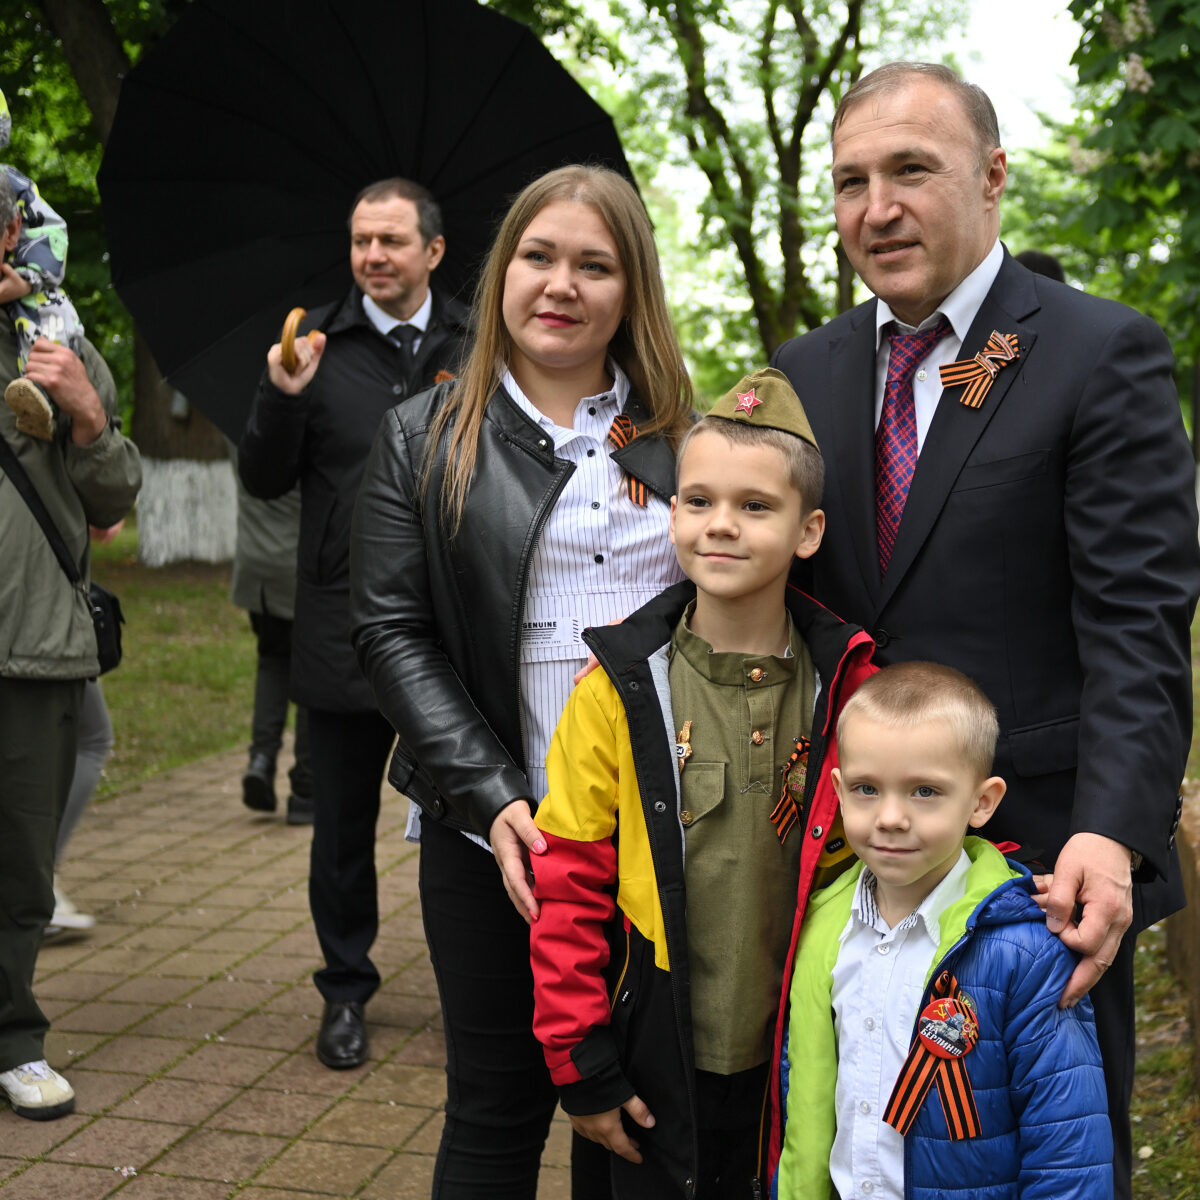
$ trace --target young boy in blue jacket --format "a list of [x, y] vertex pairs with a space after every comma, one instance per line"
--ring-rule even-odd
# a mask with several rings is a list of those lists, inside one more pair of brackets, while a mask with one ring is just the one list
[[989, 842], [963, 834], [986, 823], [1004, 795], [1005, 782], [989, 774], [997, 736], [996, 712], [978, 687], [953, 669], [929, 663], [909, 662], [887, 667], [863, 683], [843, 708], [837, 727], [839, 766], [832, 771], [847, 841], [862, 862], [811, 899], [794, 962], [783, 1059], [783, 1145], [771, 1193], [781, 1200], [928, 1200], [969, 1195], [974, 1200], [1100, 1200], [1113, 1196], [1112, 1149], [1103, 1076], [1090, 1002], [1062, 1011], [1056, 1003], [1074, 967], [1074, 956], [1047, 930], [1029, 872], [1008, 862]]

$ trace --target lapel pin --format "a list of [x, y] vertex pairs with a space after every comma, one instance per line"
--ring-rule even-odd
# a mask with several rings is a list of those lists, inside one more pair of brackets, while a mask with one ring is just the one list
[[965, 407], [979, 408], [999, 371], [1020, 357], [1017, 334], [1003, 334], [993, 331], [985, 348], [971, 358], [953, 362], [940, 367], [941, 382], [944, 388], [967, 385], [966, 390], [959, 399]]
[[682, 772], [693, 751], [690, 741], [690, 735], [692, 727], [692, 720], [684, 721], [683, 726], [678, 734], [678, 738], [675, 748], [675, 752], [680, 772]]

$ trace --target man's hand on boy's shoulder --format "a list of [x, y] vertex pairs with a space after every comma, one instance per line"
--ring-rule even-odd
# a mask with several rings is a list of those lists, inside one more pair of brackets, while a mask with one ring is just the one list
[[1113, 839], [1085, 832], [1070, 838], [1059, 855], [1053, 874], [1035, 877], [1038, 904], [1047, 915], [1047, 928], [1081, 957], [1059, 1001], [1059, 1008], [1073, 1007], [1095, 985], [1115, 959], [1123, 935], [1132, 922], [1132, 873], [1129, 849]]
[[597, 1143], [631, 1162], [639, 1164], [643, 1161], [639, 1151], [639, 1144], [631, 1139], [625, 1130], [621, 1118], [621, 1110], [625, 1111], [636, 1124], [643, 1128], [651, 1129], [656, 1121], [645, 1104], [638, 1096], [634, 1095], [618, 1108], [599, 1113], [579, 1116], [568, 1114], [573, 1128], [580, 1136]]

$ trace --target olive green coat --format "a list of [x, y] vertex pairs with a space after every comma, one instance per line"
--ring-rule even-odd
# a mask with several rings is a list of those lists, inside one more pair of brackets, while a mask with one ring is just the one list
[[[98, 670], [92, 619], [84, 590], [70, 585], [41, 529], [14, 484], [0, 472], [0, 677], [35, 680], [67, 680], [94, 677]], [[89, 577], [88, 524], [109, 527], [126, 515], [135, 500], [142, 478], [138, 449], [120, 434], [114, 381], [98, 352], [85, 340], [81, 351], [84, 363], [109, 417], [108, 425], [92, 445], [81, 447], [70, 442], [69, 421], [60, 413], [55, 440], [46, 443], [18, 432], [13, 412], [0, 402], [0, 431], [34, 485], [79, 567], [85, 583]], [[8, 316], [0, 310], [0, 392], [17, 373], [15, 336]]]

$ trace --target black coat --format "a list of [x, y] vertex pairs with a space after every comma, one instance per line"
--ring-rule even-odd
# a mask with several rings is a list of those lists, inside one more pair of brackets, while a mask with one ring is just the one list
[[826, 535], [812, 562], [812, 594], [843, 617], [861, 624], [876, 638], [878, 662], [930, 659], [950, 664], [979, 682], [997, 707], [1001, 730], [995, 766], [1009, 788], [986, 833], [1042, 850], [1050, 866], [1069, 835], [1085, 830], [1113, 838], [1146, 856], [1135, 893], [1135, 927], [1145, 927], [1183, 902], [1171, 847], [1179, 812], [1176, 799], [1191, 736], [1189, 628], [1200, 584], [1193, 464], [1174, 386], [1170, 346], [1155, 323], [1127, 308], [1030, 273], [1007, 256], [963, 343], [960, 359], [972, 358], [994, 331], [1019, 337], [1020, 357], [1000, 371], [979, 408], [959, 404], [960, 388], [944, 393], [923, 444], [887, 574], [880, 579], [875, 536], [873, 463], [874, 300], [781, 347], [773, 361], [799, 389], [827, 466]]
[[[548, 435], [499, 388], [488, 403], [480, 433], [476, 470], [459, 532], [451, 539], [440, 511], [440, 490], [446, 464], [445, 437], [439, 447], [426, 498], [419, 485], [429, 427], [449, 388], [442, 386], [390, 411], [380, 428], [359, 493], [351, 541], [352, 636], [359, 660], [380, 709], [400, 736], [388, 774], [391, 785], [417, 802], [427, 816], [486, 836], [497, 813], [514, 799], [531, 795], [524, 768], [520, 718], [520, 629], [529, 569], [540, 531], [575, 465], [555, 457]], [[674, 492], [674, 455], [661, 436], [641, 436], [611, 454], [615, 462], [665, 500]], [[637, 423], [646, 413], [633, 395], [624, 409]]]
[[354, 286], [344, 301], [312, 311], [300, 329], [323, 329], [329, 340], [315, 379], [300, 397], [289, 396], [275, 388], [264, 373], [238, 451], [239, 474], [249, 493], [265, 499], [282, 495], [300, 482], [301, 510], [295, 612], [292, 645], [291, 696], [297, 703], [323, 710], [358, 711], [374, 709], [375, 702], [355, 660], [349, 638], [349, 540], [353, 506], [370, 448], [384, 413], [402, 399], [431, 386], [439, 369], [456, 370], [466, 342], [468, 313], [464, 306], [433, 293], [433, 312], [417, 356], [414, 380], [407, 376], [401, 349], [377, 331], [362, 310], [362, 293]]

